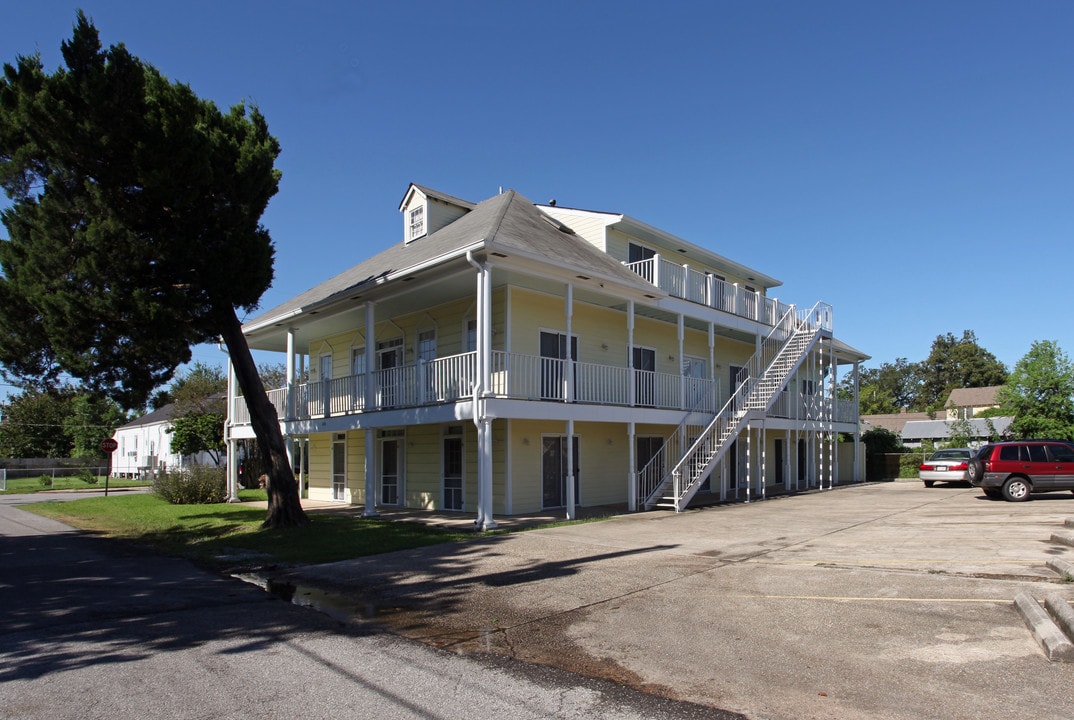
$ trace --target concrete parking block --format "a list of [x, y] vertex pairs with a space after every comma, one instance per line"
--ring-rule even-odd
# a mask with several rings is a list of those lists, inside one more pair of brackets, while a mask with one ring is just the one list
[[1066, 560], [1059, 558], [1052, 558], [1047, 561], [1047, 567], [1055, 572], [1066, 582], [1074, 582], [1074, 564]]
[[1069, 546], [1074, 547], [1074, 534], [1064, 533], [1053, 533], [1051, 536], [1051, 541], [1054, 542]]
[[1026, 592], [1022, 590], [1015, 598], [1015, 604], [1033, 635], [1049, 660], [1064, 662], [1074, 662], [1074, 644], [1052, 619], [1037, 601]]

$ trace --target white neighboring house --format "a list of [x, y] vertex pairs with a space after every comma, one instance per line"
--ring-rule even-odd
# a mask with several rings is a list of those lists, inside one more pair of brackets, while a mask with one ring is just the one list
[[[159, 409], [149, 413], [117, 429], [113, 437], [119, 446], [112, 454], [111, 477], [140, 477], [192, 465], [217, 465], [209, 453], [204, 452], [193, 455], [181, 456], [171, 451], [171, 435], [167, 430], [173, 419], [175, 408], [173, 404], [167, 404]], [[225, 455], [221, 452], [220, 463], [224, 462]]]

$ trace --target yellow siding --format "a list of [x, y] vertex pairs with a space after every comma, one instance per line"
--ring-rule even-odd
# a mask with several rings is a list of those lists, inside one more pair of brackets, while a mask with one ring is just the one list
[[[579, 504], [585, 506], [626, 502], [629, 477], [629, 438], [626, 425], [615, 423], [575, 423], [575, 434], [579, 439], [579, 456], [576, 460], [580, 478]], [[513, 507], [515, 514], [542, 511], [543, 499], [542, 452], [542, 438], [548, 436], [566, 436], [566, 422], [532, 421], [512, 420], [511, 456]]]
[[442, 428], [438, 425], [416, 425], [407, 428], [405, 442], [406, 451], [405, 472], [405, 506], [426, 509], [432, 509], [441, 507]]
[[579, 501], [582, 506], [589, 506], [622, 503], [627, 499], [629, 477], [630, 441], [625, 425], [609, 423], [576, 423], [575, 432], [579, 437], [579, 458], [577, 462], [580, 480]]
[[314, 500], [331, 501], [331, 434], [322, 433], [310, 436], [309, 449], [309, 498]]
[[347, 500], [353, 504], [364, 504], [365, 500], [365, 431], [351, 431], [346, 434], [347, 450]]
[[[468, 296], [415, 313], [378, 321], [375, 328], [376, 340], [380, 342], [403, 337], [404, 363], [409, 364], [415, 361], [418, 333], [430, 330], [435, 331], [437, 347], [436, 356], [443, 357], [459, 354], [465, 351], [465, 321], [476, 317], [474, 298]], [[319, 380], [320, 355], [332, 354], [333, 377], [337, 378], [351, 375], [351, 350], [365, 347], [365, 333], [363, 324], [353, 330], [316, 339], [310, 342], [309, 347], [311, 380]], [[504, 291], [500, 289], [493, 293], [494, 346], [502, 348], [505, 311], [504, 306]]]

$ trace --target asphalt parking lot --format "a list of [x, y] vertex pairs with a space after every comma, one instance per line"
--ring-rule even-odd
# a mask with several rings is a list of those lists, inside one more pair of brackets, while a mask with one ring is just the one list
[[1074, 495], [1059, 492], [1024, 503], [995, 502], [966, 486], [896, 482], [867, 484], [674, 514], [657, 512], [620, 516], [609, 520], [493, 537], [464, 545], [447, 545], [278, 572], [274, 581], [293, 584], [297, 599], [332, 605], [334, 613], [367, 623], [371, 617], [402, 634], [463, 653], [495, 653], [552, 665], [764, 719], [1070, 718], [1074, 701], [1074, 664], [1049, 662], [1012, 604], [1017, 593], [1060, 593], [1070, 603], [1074, 587], [1046, 566], [1054, 558], [1074, 559], [1074, 548], [1050, 540], [1074, 514]]

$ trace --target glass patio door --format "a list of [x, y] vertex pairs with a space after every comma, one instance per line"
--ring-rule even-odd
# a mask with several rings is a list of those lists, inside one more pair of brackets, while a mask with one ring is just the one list
[[[563, 361], [567, 359], [567, 336], [562, 333], [540, 331], [540, 337], [541, 399], [552, 400], [566, 400], [564, 365]], [[573, 335], [570, 339], [570, 358], [577, 361], [577, 337]]]
[[639, 406], [652, 407], [656, 405], [655, 360], [655, 348], [633, 347], [632, 354], [635, 383], [635, 404]]
[[[542, 437], [543, 508], [558, 508], [566, 505], [566, 485], [568, 474], [566, 436]], [[579, 440], [576, 436], [572, 438], [573, 444], [575, 500], [576, 504], [580, 502], [579, 444]]]

